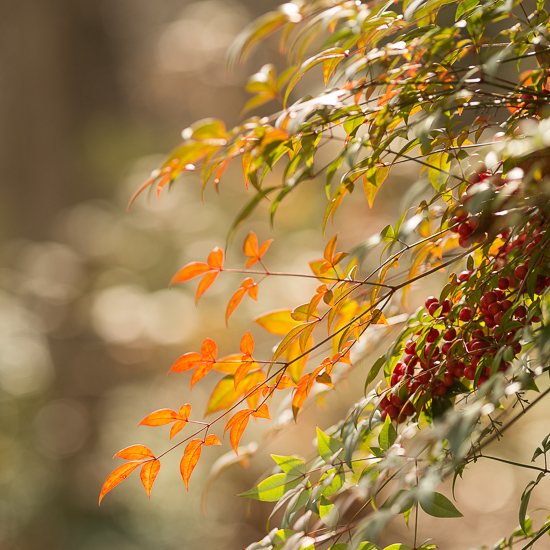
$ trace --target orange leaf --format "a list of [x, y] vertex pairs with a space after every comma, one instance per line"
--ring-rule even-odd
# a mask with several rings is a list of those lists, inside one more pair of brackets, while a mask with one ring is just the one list
[[199, 354], [195, 352], [187, 352], [177, 360], [171, 368], [169, 372], [184, 372], [194, 368], [198, 365], [204, 362], [203, 357]]
[[228, 322], [229, 318], [233, 312], [240, 303], [242, 299], [246, 293], [246, 289], [241, 287], [235, 292], [229, 301], [226, 312], [226, 325]]
[[197, 287], [195, 299], [196, 303], [197, 303], [206, 290], [210, 287], [219, 275], [220, 271], [210, 271], [205, 274], [199, 283]]
[[216, 344], [212, 339], [206, 338], [203, 342], [201, 346], [201, 354], [204, 359], [210, 361], [215, 362], [217, 357], [218, 349]]
[[144, 418], [138, 425], [153, 426], [161, 426], [175, 421], [180, 419], [180, 415], [174, 411], [169, 409], [162, 409], [152, 412]]
[[189, 442], [185, 449], [184, 454], [180, 463], [180, 471], [187, 491], [188, 489], [189, 479], [200, 457], [203, 441], [200, 439], [194, 439]]
[[251, 368], [254, 363], [251, 361], [245, 361], [239, 366], [235, 372], [234, 377], [234, 384], [235, 390], [239, 386], [240, 382], [244, 379], [251, 369]]
[[152, 486], [158, 474], [160, 467], [160, 461], [157, 459], [146, 462], [143, 466], [140, 473], [140, 477], [146, 491], [148, 498], [150, 498], [150, 494]]
[[253, 284], [255, 285], [253, 286], [248, 289], [248, 293], [251, 298], [256, 301], [257, 301], [258, 289], [259, 288], [257, 284]]
[[257, 262], [258, 254], [258, 240], [256, 234], [251, 231], [245, 240], [243, 247], [243, 251], [245, 255], [253, 257]]
[[101, 502], [106, 493], [107, 493], [117, 485], [126, 479], [136, 468], [142, 464], [141, 462], [130, 462], [122, 465], [118, 467], [109, 475], [104, 484], [101, 490], [99, 498], [99, 505]]
[[202, 262], [191, 262], [178, 271], [173, 277], [170, 282], [170, 284], [173, 284], [186, 281], [192, 279], [205, 273], [211, 271], [211, 267], [207, 264]]
[[215, 370], [229, 374], [234, 374], [242, 362], [242, 354], [233, 354], [228, 356], [221, 358], [217, 360], [213, 367]]
[[223, 251], [220, 247], [215, 247], [209, 255], [207, 259], [207, 264], [212, 268], [217, 269], [221, 269], [223, 265], [224, 255]]
[[214, 364], [212, 361], [202, 362], [195, 370], [192, 377], [190, 386], [193, 387], [198, 381], [206, 376], [211, 370]]
[[178, 433], [184, 428], [187, 423], [186, 419], [181, 421], [177, 422], [171, 427], [170, 432], [170, 440]]
[[254, 341], [250, 333], [250, 331], [247, 331], [241, 340], [240, 345], [240, 349], [242, 353], [251, 356], [254, 350]]
[[251, 415], [258, 418], [263, 418], [270, 419], [269, 413], [268, 411], [268, 407], [266, 403], [264, 403], [257, 409], [259, 410], [253, 411]]
[[335, 234], [329, 241], [326, 246], [324, 252], [324, 256], [325, 260], [331, 264], [334, 264], [333, 259], [336, 246], [337, 242], [337, 234]]
[[191, 405], [187, 403], [183, 405], [180, 409], [179, 414], [181, 418], [187, 421], [190, 415], [192, 409]]
[[232, 417], [225, 428], [224, 433], [229, 427], [231, 428], [230, 435], [230, 441], [233, 448], [236, 454], [238, 455], [238, 445], [244, 431], [249, 421], [252, 410], [247, 409], [238, 412]]
[[292, 407], [294, 419], [296, 420], [299, 411], [308, 396], [312, 386], [313, 380], [308, 373], [301, 378], [299, 382], [292, 401]]
[[273, 241], [273, 239], [270, 239], [266, 241], [260, 246], [258, 253], [259, 258], [263, 257], [267, 251], [270, 245]]
[[113, 457], [117, 457], [132, 461], [149, 459], [150, 458], [155, 458], [155, 457], [151, 450], [145, 446], [137, 444], [139, 445], [133, 445], [125, 448], [116, 453]]
[[374, 309], [372, 315], [371, 323], [374, 324], [381, 324], [389, 326], [389, 324], [382, 312], [382, 311], [378, 309]]
[[206, 446], [221, 445], [221, 443], [219, 439], [216, 435], [208, 435], [204, 441], [204, 445]]
[[296, 385], [289, 376], [285, 375], [283, 375], [279, 380], [277, 384], [277, 388], [280, 389], [286, 389], [290, 387], [295, 387]]

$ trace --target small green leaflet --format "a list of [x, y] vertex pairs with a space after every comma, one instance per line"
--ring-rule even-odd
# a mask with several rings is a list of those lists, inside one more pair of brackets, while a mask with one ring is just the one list
[[273, 459], [286, 475], [287, 474], [297, 477], [306, 474], [306, 466], [304, 462], [298, 458], [285, 456], [271, 455]]
[[326, 435], [318, 426], [317, 428], [317, 432], [318, 450], [319, 454], [325, 462], [329, 461], [336, 453], [344, 448], [343, 444], [339, 441]]
[[244, 493], [242, 493], [238, 496], [250, 498], [265, 502], [277, 502], [287, 491], [296, 487], [301, 480], [295, 476], [291, 476], [283, 473], [284, 474], [275, 474], [264, 480], [256, 487]]
[[435, 492], [420, 498], [420, 507], [430, 516], [441, 518], [450, 518], [463, 517], [463, 514], [459, 512], [451, 501], [442, 494]]
[[397, 437], [397, 433], [393, 425], [389, 416], [387, 416], [385, 420], [384, 424], [378, 438], [379, 445], [382, 449], [386, 451], [392, 446], [395, 441]]
[[381, 368], [384, 364], [386, 359], [384, 355], [376, 361], [370, 370], [367, 377], [364, 390], [366, 394], [367, 387], [369, 386], [369, 385], [376, 377], [380, 371]]
[[319, 515], [321, 519], [326, 526], [330, 528], [335, 528], [338, 524], [339, 518], [339, 514], [338, 510], [335, 505], [323, 496], [321, 496], [318, 506], [319, 508]]
[[521, 498], [521, 502], [519, 512], [519, 521], [522, 531], [527, 534], [526, 523], [527, 513], [527, 509], [531, 495], [533, 490], [541, 480], [546, 473], [542, 472], [538, 476], [536, 481], [532, 481], [528, 484], [523, 493]]

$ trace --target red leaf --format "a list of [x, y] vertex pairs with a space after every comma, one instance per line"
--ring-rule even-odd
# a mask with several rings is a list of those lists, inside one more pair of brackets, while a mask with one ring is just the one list
[[158, 474], [160, 467], [160, 461], [157, 459], [150, 461], [146, 462], [143, 466], [140, 473], [140, 477], [147, 494], [149, 499], [152, 486]]
[[150, 458], [155, 458], [155, 457], [151, 450], [145, 446], [139, 444], [137, 445], [133, 445], [125, 448], [116, 453], [113, 457], [117, 457], [132, 461], [149, 459]]
[[200, 457], [203, 441], [199, 439], [194, 439], [189, 442], [185, 449], [184, 454], [180, 463], [180, 471], [187, 490], [188, 488], [189, 479]]
[[221, 269], [223, 265], [224, 255], [223, 251], [220, 247], [215, 247], [209, 255], [207, 259], [207, 264], [212, 268], [217, 269]]
[[250, 331], [247, 331], [241, 340], [240, 347], [240, 351], [241, 349], [242, 353], [251, 356], [254, 350], [254, 341], [250, 333]]
[[170, 284], [173, 284], [186, 281], [192, 279], [205, 273], [212, 269], [208, 264], [201, 262], [191, 262], [178, 271], [173, 277], [170, 282]]
[[218, 351], [216, 343], [212, 339], [206, 338], [203, 342], [201, 348], [201, 354], [204, 359], [214, 362], [216, 361]]
[[205, 274], [199, 283], [197, 287], [195, 299], [196, 303], [197, 303], [206, 290], [211, 286], [218, 276], [220, 272], [218, 271], [210, 271]]
[[204, 441], [204, 446], [222, 445], [219, 439], [216, 435], [208, 435]]
[[126, 479], [136, 468], [142, 464], [141, 462], [130, 462], [122, 465], [118, 467], [109, 475], [104, 484], [101, 490], [99, 498], [99, 505], [101, 502], [106, 493], [107, 493], [117, 485]]
[[269, 413], [268, 411], [268, 407], [266, 403], [264, 403], [257, 410], [252, 413], [252, 417], [253, 416], [257, 418], [263, 418], [270, 419]]
[[203, 357], [199, 354], [195, 352], [188, 352], [179, 358], [174, 364], [168, 372], [184, 372], [194, 368], [198, 365], [204, 362]]
[[175, 421], [180, 419], [180, 415], [174, 411], [169, 409], [161, 409], [151, 413], [144, 418], [138, 425], [153, 426], [161, 426]]

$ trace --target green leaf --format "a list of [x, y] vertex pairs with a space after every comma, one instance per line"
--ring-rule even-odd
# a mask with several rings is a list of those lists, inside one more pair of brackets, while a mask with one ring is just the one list
[[319, 481], [319, 485], [322, 490], [322, 494], [327, 497], [339, 491], [344, 484], [345, 480], [345, 474], [342, 472], [336, 473], [336, 469], [332, 469], [322, 475]]
[[293, 475], [297, 477], [301, 476], [306, 474], [306, 466], [304, 462], [298, 458], [286, 456], [271, 455], [272, 458], [282, 470], [286, 474]]
[[411, 550], [413, 549], [409, 546], [401, 543], [397, 543], [393, 544], [383, 549], [385, 550]]
[[326, 462], [332, 458], [336, 453], [344, 448], [343, 444], [339, 441], [326, 435], [318, 426], [317, 428], [317, 432], [318, 452], [322, 459]]
[[479, 0], [462, 0], [457, 7], [455, 18], [456, 22], [463, 14], [477, 6], [479, 4]]
[[337, 507], [326, 498], [323, 496], [321, 496], [318, 506], [319, 510], [319, 515], [321, 519], [326, 526], [330, 528], [334, 528], [338, 524], [339, 518], [339, 513]]
[[380, 371], [386, 360], [384, 355], [377, 360], [371, 368], [368, 374], [365, 384], [364, 392], [366, 393], [367, 388], [369, 385], [376, 377]]
[[240, 496], [250, 498], [264, 502], [276, 502], [288, 491], [294, 488], [300, 483], [300, 479], [283, 473], [284, 474], [275, 474], [262, 481], [262, 482], [252, 489], [239, 495]]
[[519, 521], [521, 528], [526, 535], [527, 533], [526, 525], [527, 513], [527, 509], [531, 495], [533, 490], [545, 475], [543, 471], [538, 476], [536, 481], [531, 481], [526, 487], [523, 493], [521, 498], [521, 502], [519, 510]]
[[385, 420], [384, 424], [378, 438], [379, 445], [383, 450], [387, 451], [395, 441], [397, 437], [397, 433], [395, 428], [393, 425], [389, 416], [387, 416]]
[[439, 493], [435, 492], [419, 498], [421, 508], [430, 516], [441, 518], [448, 518], [463, 517], [463, 514], [459, 512], [452, 502], [446, 497]]

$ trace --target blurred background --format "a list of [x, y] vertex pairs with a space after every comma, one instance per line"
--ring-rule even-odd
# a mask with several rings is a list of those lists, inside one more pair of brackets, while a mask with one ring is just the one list
[[[235, 353], [235, 344], [250, 327], [257, 342], [274, 343], [249, 323], [251, 318], [270, 309], [296, 306], [316, 284], [268, 281], [260, 290], [260, 304], [245, 300], [225, 330], [224, 307], [243, 277], [221, 277], [195, 308], [193, 283], [168, 290], [168, 281], [177, 269], [191, 260], [202, 260], [215, 245], [223, 246], [230, 224], [246, 198], [238, 169], [229, 170], [218, 195], [209, 187], [204, 205], [198, 180], [191, 174], [158, 200], [141, 195], [130, 213], [125, 211], [129, 197], [180, 140], [180, 130], [206, 115], [222, 118], [232, 126], [247, 99], [243, 86], [247, 76], [278, 58], [276, 43], [266, 42], [247, 64], [229, 73], [225, 70], [225, 53], [233, 38], [250, 20], [279, 4], [274, 0], [45, 0], [0, 3], [0, 312], [0, 548], [24, 550], [94, 550], [240, 548], [263, 537], [269, 506], [254, 505], [233, 496], [251, 487], [269, 464], [268, 452], [309, 455], [316, 425], [328, 428], [362, 394], [364, 372], [337, 394], [327, 396], [325, 409], [304, 411], [303, 422], [289, 430], [273, 449], [269, 442], [247, 469], [236, 467], [213, 484], [206, 514], [201, 509], [201, 494], [212, 462], [230, 449], [211, 448], [196, 469], [187, 494], [179, 473], [177, 452], [167, 457], [148, 501], [136, 474], [106, 497], [100, 509], [96, 502], [104, 479], [120, 462], [110, 458], [117, 450], [139, 441], [160, 452], [168, 446], [167, 431], [135, 426], [150, 411], [191, 402], [197, 415], [202, 412], [216, 375], [189, 393], [189, 376], [165, 375], [174, 360], [184, 352], [197, 349], [207, 335], [217, 340], [221, 354]], [[320, 256], [325, 245], [319, 231], [326, 200], [320, 186], [305, 184], [278, 212], [275, 235], [285, 246], [272, 245], [269, 260], [271, 268], [307, 273], [307, 262]], [[355, 244], [384, 227], [400, 208], [398, 197], [410, 182], [407, 170], [395, 170], [393, 184], [383, 188], [382, 210], [369, 211], [364, 196], [346, 206], [338, 219], [343, 247]], [[247, 232], [254, 229], [261, 241], [272, 237], [264, 210], [238, 233], [227, 260], [241, 267], [240, 246]], [[522, 489], [513, 485], [489, 512], [518, 504], [511, 497]], [[484, 502], [472, 508], [478, 515], [489, 506]], [[255, 427], [245, 443], [261, 433]], [[477, 481], [464, 494], [471, 497]]]

